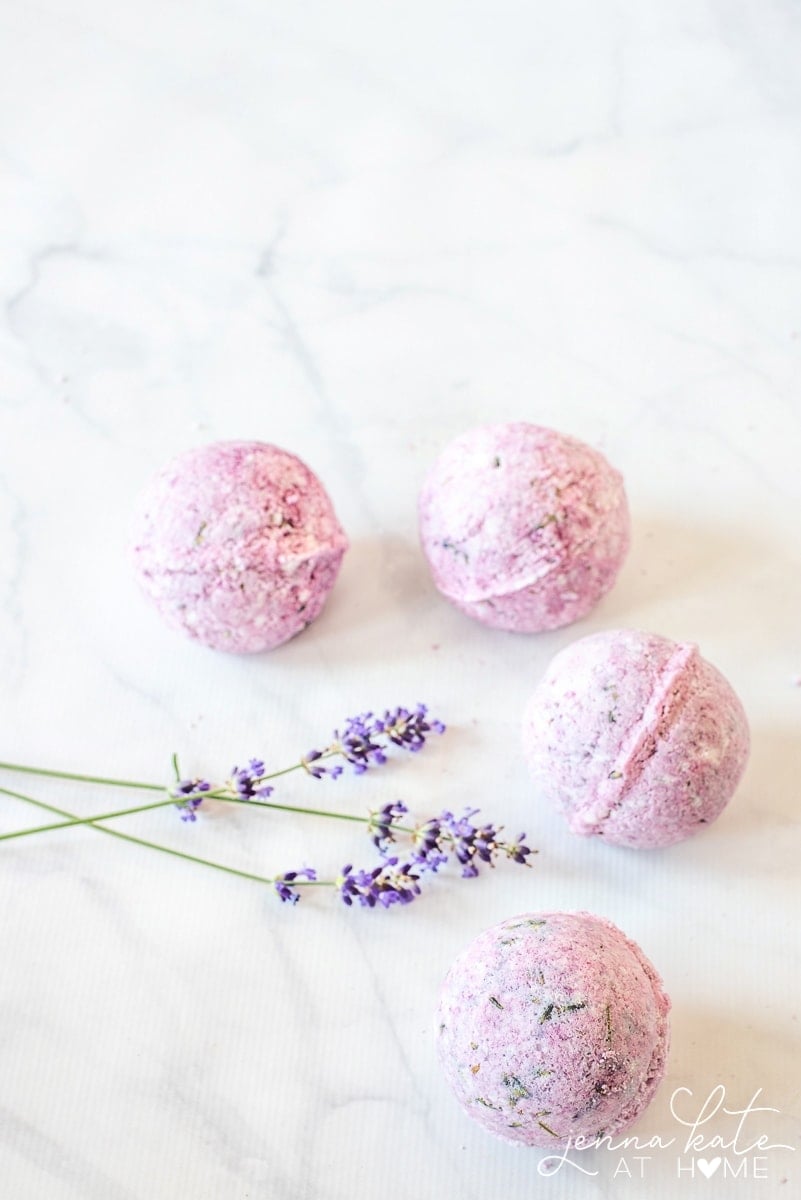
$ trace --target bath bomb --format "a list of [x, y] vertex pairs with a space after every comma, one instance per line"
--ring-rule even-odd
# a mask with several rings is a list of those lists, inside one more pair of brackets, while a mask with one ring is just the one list
[[640, 848], [664, 847], [694, 834], [716, 819], [734, 792], [744, 771], [749, 751], [749, 729], [743, 707], [728, 681], [690, 645], [633, 629], [602, 632], [577, 640], [554, 657], [526, 707], [523, 722], [523, 748], [538, 794], [558, 805], [574, 833], [598, 836], [618, 845]]
[[424, 481], [419, 503], [420, 539], [438, 590], [458, 608], [489, 626], [509, 631], [533, 632], [557, 628], [585, 616], [612, 586], [629, 547], [629, 516], [622, 478], [600, 453], [572, 437], [534, 424], [519, 422], [474, 428], [447, 445]]
[[444, 982], [439, 1003], [438, 1052], [447, 1079], [466, 1113], [498, 1137], [532, 1146], [553, 1149], [619, 1132], [634, 1122], [650, 1102], [664, 1074], [669, 1041], [669, 1001], [658, 974], [638, 946], [609, 921], [585, 912], [540, 912], [510, 918], [480, 934], [454, 962]]
[[278, 447], [258, 442], [232, 441], [211, 444], [188, 451], [170, 462], [143, 491], [134, 520], [133, 561], [139, 582], [168, 623], [211, 648], [235, 652], [256, 652], [273, 648], [297, 634], [318, 616], [336, 579], [348, 543], [327, 494], [317, 477], [298, 457]]

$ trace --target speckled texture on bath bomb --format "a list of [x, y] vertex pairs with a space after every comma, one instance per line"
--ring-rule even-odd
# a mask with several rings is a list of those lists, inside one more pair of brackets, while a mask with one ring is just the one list
[[338, 522], [329, 497], [314, 473], [296, 456], [271, 444], [232, 441], [212, 444], [191, 450], [173, 460], [154, 478], [141, 497], [134, 522], [133, 557], [137, 579], [167, 622], [211, 648], [234, 652], [257, 652], [275, 647], [300, 632], [318, 616], [335, 581], [348, 541]]
[[532, 1146], [557, 1150], [569, 1140], [618, 1133], [634, 1122], [649, 1104], [664, 1073], [669, 1042], [669, 1001], [658, 975], [639, 947], [609, 921], [587, 913], [541, 912], [511, 918], [481, 933], [457, 958], [444, 981], [439, 1004], [438, 1054], [448, 1081], [467, 1114], [499, 1137]]
[[419, 501], [420, 537], [438, 590], [465, 613], [492, 627], [516, 632], [535, 632], [567, 625], [588, 613], [613, 584], [629, 547], [629, 516], [622, 478], [600, 453], [572, 437], [532, 424], [520, 422], [474, 428], [451, 442], [436, 461], [424, 482]]
[[746, 765], [750, 744], [748, 724], [742, 705], [726, 679], [700, 655], [697, 647], [633, 629], [601, 632], [578, 640], [555, 656], [528, 703], [523, 720], [523, 750], [534, 780], [536, 797], [546, 797], [560, 808], [574, 833], [599, 836], [609, 843], [638, 848], [666, 847], [701, 830], [718, 816], [736, 790]]

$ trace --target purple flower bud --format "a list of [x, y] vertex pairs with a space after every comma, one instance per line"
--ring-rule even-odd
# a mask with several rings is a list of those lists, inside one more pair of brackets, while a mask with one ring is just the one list
[[207, 781], [199, 779], [181, 779], [169, 789], [169, 794], [179, 801], [176, 805], [182, 820], [188, 822], [196, 821], [196, 811], [202, 803], [203, 799], [202, 794], [211, 790], [211, 784]]
[[296, 871], [288, 871], [277, 877], [273, 882], [274, 889], [281, 901], [296, 904], [300, 898], [300, 892], [289, 885], [302, 878], [311, 881], [316, 880], [317, 876], [314, 869], [304, 867]]
[[258, 789], [265, 772], [265, 767], [263, 761], [254, 758], [249, 761], [248, 766], [243, 768], [233, 767], [231, 774], [231, 783], [234, 790], [241, 799], [251, 799], [258, 794]]

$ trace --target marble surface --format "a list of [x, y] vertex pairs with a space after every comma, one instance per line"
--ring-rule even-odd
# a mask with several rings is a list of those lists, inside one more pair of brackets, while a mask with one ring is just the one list
[[[188, 771], [219, 775], [251, 753], [287, 764], [353, 711], [425, 699], [450, 729], [422, 755], [334, 785], [289, 776], [275, 798], [360, 812], [401, 796], [418, 816], [465, 803], [529, 836], [540, 852], [531, 871], [507, 865], [472, 882], [444, 876], [409, 910], [350, 912], [322, 890], [292, 910], [252, 884], [78, 827], [3, 843], [0, 877], [0, 1176], [3, 1196], [24, 1200], [345, 1200], [355, 1197], [782, 1197], [797, 1194], [801, 1136], [798, 891], [801, 674], [801, 222], [801, 8], [788, 0], [494, 0], [389, 3], [238, 0], [4, 0], [0, 5], [0, 667], [0, 758], [166, 783], [174, 750]], [[634, 1134], [675, 1142], [665, 1149], [596, 1152], [542, 1180], [539, 1154], [498, 1143], [460, 1114], [435, 1064], [433, 1014], [438, 985], [453, 956], [486, 924], [535, 908], [586, 908], [611, 918], [640, 943], [662, 973], [675, 1005], [669, 1076]], [[665, 852], [622, 851], [577, 839], [532, 794], [517, 744], [522, 706], [553, 652], [580, 634], [626, 624], [697, 642], [740, 692], [753, 728], [753, 756], [738, 794], [717, 825]], [[163, 461], [191, 445], [247, 436], [297, 451], [323, 478], [352, 541], [334, 596], [317, 624], [270, 656], [226, 658], [169, 632], [135, 589], [126, 555], [126, 526], [137, 491]], [[438, 448], [472, 423], [527, 418], [584, 438], [624, 471], [634, 519], [633, 549], [614, 592], [576, 627], [530, 638], [490, 631], [461, 616], [435, 593], [417, 545], [416, 492]], [[330, 821], [227, 809], [187, 827], [169, 809], [124, 819], [117, 829], [267, 875], [306, 861], [329, 873], [370, 850], [362, 833]], [[130, 794], [2, 773], [0, 783], [88, 816], [127, 802]], [[692, 1121], [718, 1086], [729, 1109], [774, 1108], [738, 1119], [707, 1107], [697, 1154], [680, 1157]], [[41, 822], [33, 808], [0, 797], [3, 832]]]

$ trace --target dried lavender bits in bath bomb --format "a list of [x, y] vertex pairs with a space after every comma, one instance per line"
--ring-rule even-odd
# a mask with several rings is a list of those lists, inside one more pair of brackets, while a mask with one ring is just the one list
[[590, 1141], [604, 1134], [616, 1134], [631, 1125], [649, 1104], [664, 1074], [669, 1043], [669, 999], [655, 970], [638, 946], [610, 922], [587, 913], [541, 912], [511, 918], [481, 933], [455, 960], [444, 982], [439, 1003], [438, 1052], [446, 1077], [466, 1113], [502, 1139], [554, 1150], [580, 1138]]
[[740, 701], [726, 679], [701, 656], [696, 646], [633, 630], [606, 631], [577, 640], [555, 656], [530, 700], [523, 719], [523, 750], [533, 778], [537, 797], [544, 796], [562, 810], [573, 833], [601, 836], [610, 843], [637, 848], [654, 848], [673, 844], [701, 830], [717, 818], [734, 793], [746, 766], [750, 744], [748, 723]]
[[141, 497], [134, 523], [133, 560], [139, 582], [168, 623], [211, 648], [244, 653], [271, 649], [297, 634], [318, 616], [336, 579], [348, 543], [325, 490], [311, 470], [294, 455], [275, 446], [257, 442], [220, 442], [192, 450], [171, 461], [152, 481]]
[[598, 452], [572, 437], [532, 424], [519, 422], [474, 428], [447, 445], [425, 480], [419, 501], [420, 538], [438, 590], [458, 608], [487, 625], [508, 631], [533, 632], [552, 629], [571, 623], [588, 613], [613, 584], [629, 547], [629, 514], [621, 475]]

